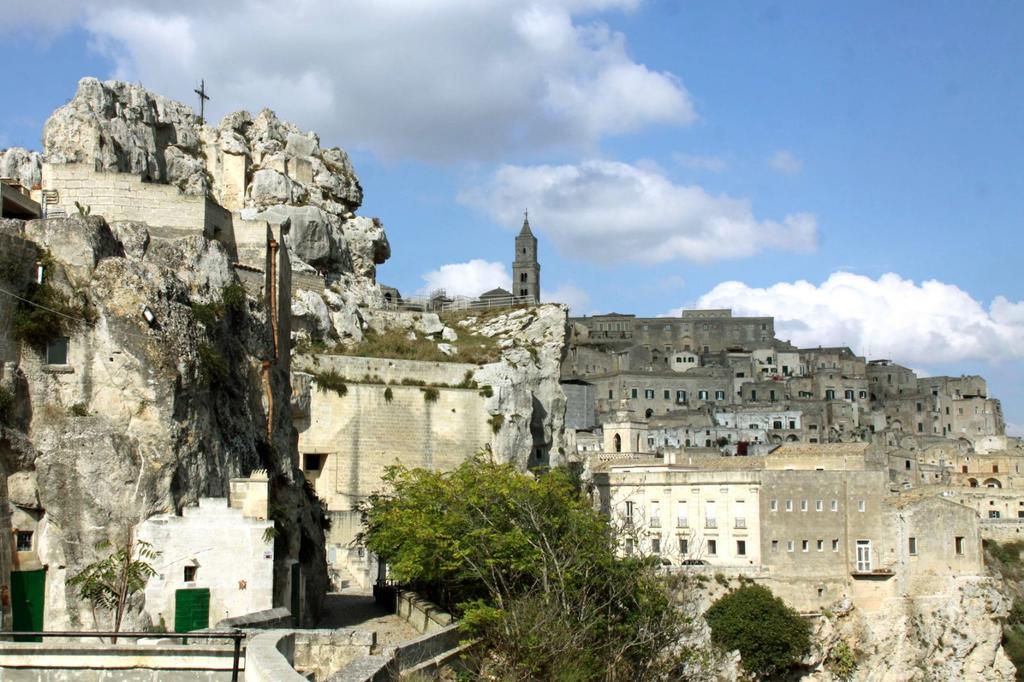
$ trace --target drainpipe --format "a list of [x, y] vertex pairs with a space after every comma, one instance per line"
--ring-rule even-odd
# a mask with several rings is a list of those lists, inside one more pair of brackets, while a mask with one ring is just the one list
[[269, 302], [269, 312], [271, 320], [272, 336], [274, 351], [274, 359], [279, 360], [278, 323], [277, 274], [278, 242], [271, 238], [268, 243], [268, 247], [270, 252], [269, 267], [269, 290], [268, 294]]

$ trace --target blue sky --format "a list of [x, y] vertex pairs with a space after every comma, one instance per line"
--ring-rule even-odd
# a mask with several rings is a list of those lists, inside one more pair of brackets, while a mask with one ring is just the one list
[[438, 286], [469, 294], [504, 283], [522, 209], [528, 207], [539, 242], [546, 295], [572, 304], [576, 314], [616, 310], [654, 316], [692, 305], [732, 306], [740, 312], [777, 315], [782, 336], [804, 345], [845, 343], [873, 357], [888, 357], [928, 373], [981, 373], [1016, 431], [1024, 428], [1024, 303], [1019, 278], [1024, 181], [1019, 165], [1024, 153], [1023, 4], [1008, 2], [671, 2], [667, 0], [558, 0], [536, 3], [383, 0], [345, 3], [312, 0], [269, 6], [258, 2], [45, 0], [5, 9], [5, 95], [0, 102], [0, 146], [40, 147], [41, 126], [50, 112], [72, 96], [80, 76], [121, 77], [191, 103], [195, 81], [207, 79], [213, 115], [265, 106], [351, 153], [365, 191], [364, 213], [382, 218], [395, 254], [378, 275], [407, 294]]

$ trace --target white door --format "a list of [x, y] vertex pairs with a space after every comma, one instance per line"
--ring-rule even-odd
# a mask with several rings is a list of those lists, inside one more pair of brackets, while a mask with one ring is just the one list
[[869, 540], [857, 540], [856, 545], [856, 567], [858, 572], [869, 572], [872, 570], [871, 559], [871, 549]]

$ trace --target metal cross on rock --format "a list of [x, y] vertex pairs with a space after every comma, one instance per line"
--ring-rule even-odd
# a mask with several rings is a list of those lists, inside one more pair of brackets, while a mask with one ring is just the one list
[[205, 101], [210, 99], [207, 95], [205, 89], [205, 80], [201, 80], [200, 88], [193, 90], [199, 96], [200, 106], [200, 118], [201, 124], [205, 122]]

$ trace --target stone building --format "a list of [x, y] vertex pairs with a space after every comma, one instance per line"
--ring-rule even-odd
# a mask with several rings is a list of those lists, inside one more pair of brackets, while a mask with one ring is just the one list
[[734, 569], [770, 587], [798, 609], [817, 610], [846, 599], [866, 611], [878, 611], [893, 600], [941, 593], [948, 581], [962, 575], [982, 575], [983, 567], [977, 512], [965, 505], [931, 495], [891, 492], [886, 461], [866, 443], [847, 444], [786, 444], [762, 458], [694, 458], [671, 453], [662, 458], [640, 455], [620, 459], [608, 452], [594, 456], [594, 493], [598, 504], [621, 535], [621, 551], [658, 555], [666, 564], [707, 563], [716, 569]]

